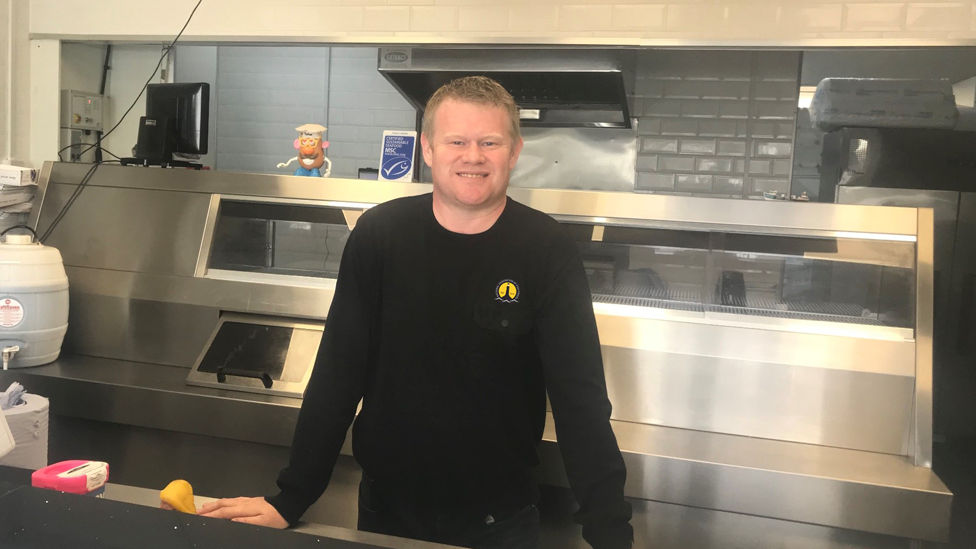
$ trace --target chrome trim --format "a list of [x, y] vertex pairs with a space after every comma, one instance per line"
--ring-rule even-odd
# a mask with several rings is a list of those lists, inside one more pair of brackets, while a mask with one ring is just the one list
[[[754, 228], [760, 218], [765, 231], [789, 229], [807, 231], [824, 231], [915, 236], [917, 216], [913, 208], [723, 199], [630, 193], [518, 188], [510, 187], [507, 195], [518, 201], [552, 215], [640, 220], [649, 218], [669, 223], [705, 224], [711, 227]], [[375, 181], [325, 178], [310, 186], [304, 177], [213, 171], [182, 171], [179, 178], [169, 177], [165, 170], [102, 165], [88, 185], [97, 186], [165, 190], [261, 198], [378, 204], [395, 197], [423, 194], [431, 191], [430, 184], [379, 182]], [[61, 184], [76, 184], [90, 165], [59, 163], [55, 179], [69, 179]]]
[[[577, 216], [558, 214], [549, 214], [556, 220], [562, 222], [585, 224], [597, 226], [619, 226], [664, 229], [669, 230], [691, 230], [745, 234], [769, 234], [769, 229], [765, 227], [755, 227], [704, 222], [668, 221], [653, 219], [629, 219], [598, 216]], [[784, 227], [776, 230], [776, 235], [795, 236], [802, 236], [818, 238], [841, 238], [903, 242], [917, 242], [916, 235], [825, 230]]]
[[205, 221], [203, 235], [201, 241], [193, 276], [198, 277], [204, 277], [207, 273], [207, 267], [212, 249], [214, 230], [219, 212], [220, 196], [219, 194], [212, 195]]
[[631, 318], [678, 321], [712, 325], [792, 332], [798, 333], [896, 341], [914, 341], [914, 331], [910, 328], [853, 324], [829, 323], [807, 320], [733, 314], [709, 311], [701, 312], [617, 304], [594, 302], [593, 307], [597, 315], [603, 314]]
[[917, 236], [913, 235], [893, 235], [874, 233], [835, 232], [831, 236], [838, 238], [844, 238], [870, 240], [896, 241], [901, 242], [917, 242]]
[[914, 446], [912, 454], [916, 466], [932, 468], [933, 418], [933, 350], [934, 248], [934, 210], [930, 208], [918, 208], [918, 234], [916, 282], [916, 385], [914, 403]]
[[256, 197], [243, 195], [225, 194], [214, 194], [220, 200], [235, 201], [257, 203], [305, 205], [320, 207], [328, 207], [345, 210], [351, 209], [364, 211], [373, 207], [380, 203], [353, 202], [329, 200], [319, 200], [296, 198], [284, 198]]
[[[213, 194], [245, 197], [250, 200], [265, 198], [379, 204], [393, 197], [415, 195], [431, 192], [431, 184], [389, 182], [353, 179], [321, 178], [313, 184], [305, 177], [286, 175], [275, 175], [228, 171], [180, 170], [180, 177], [172, 177], [168, 170], [127, 166], [101, 165], [88, 185], [95, 187], [105, 187]], [[91, 164], [53, 163], [52, 183], [68, 185], [77, 185]]]
[[203, 277], [209, 279], [262, 284], [277, 285], [317, 289], [335, 290], [335, 278], [308, 277], [295, 275], [287, 275], [252, 272], [247, 272], [219, 269], [209, 269]]

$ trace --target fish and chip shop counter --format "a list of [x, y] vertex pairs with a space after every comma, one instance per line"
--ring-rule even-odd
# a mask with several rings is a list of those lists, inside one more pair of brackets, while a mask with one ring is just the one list
[[[805, 547], [918, 547], [916, 540], [944, 543], [948, 536], [952, 494], [932, 471], [932, 368], [933, 216], [929, 209], [730, 200], [622, 193], [511, 188], [509, 196], [557, 218], [577, 238], [590, 282], [613, 412], [612, 424], [628, 468], [626, 495], [633, 501], [636, 547], [800, 546]], [[430, 192], [430, 185], [217, 172], [150, 169], [101, 165], [46, 243], [61, 250], [70, 282], [70, 325], [62, 357], [52, 365], [4, 374], [52, 400], [51, 457], [97, 457], [111, 463], [115, 482], [158, 488], [174, 478], [188, 478], [199, 493], [217, 497], [273, 493], [276, 473], [286, 462], [293, 429], [332, 297], [341, 253], [349, 232], [364, 209], [397, 197]], [[580, 547], [550, 415], [540, 450], [544, 547]], [[304, 517], [309, 521], [355, 528], [358, 469], [346, 445], [328, 492]], [[45, 229], [73, 194], [89, 165], [50, 163], [43, 168], [32, 225]]]

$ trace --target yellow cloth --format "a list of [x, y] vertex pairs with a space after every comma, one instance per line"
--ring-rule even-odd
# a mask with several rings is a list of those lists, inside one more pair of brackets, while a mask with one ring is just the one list
[[160, 494], [160, 499], [171, 506], [178, 511], [190, 514], [196, 514], [196, 510], [193, 495], [192, 487], [186, 480], [173, 480]]

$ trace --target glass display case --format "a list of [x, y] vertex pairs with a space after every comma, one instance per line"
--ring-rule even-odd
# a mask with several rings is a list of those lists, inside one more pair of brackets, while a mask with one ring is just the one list
[[563, 221], [579, 243], [594, 302], [664, 309], [698, 316], [745, 315], [785, 319], [832, 322], [914, 329], [915, 242], [875, 240], [859, 238], [768, 235], [699, 230], [648, 228]]
[[[563, 224], [579, 243], [594, 302], [662, 309], [696, 316], [747, 315], [755, 317], [831, 322], [914, 329], [915, 242], [836, 236], [817, 237], [777, 234], [761, 234], [590, 223], [564, 220]], [[353, 224], [349, 211], [336, 206], [270, 203], [222, 199], [216, 222], [208, 268], [212, 270], [323, 278], [336, 278], [342, 251]]]
[[277, 203], [226, 199], [221, 201], [214, 229], [212, 249], [208, 266], [209, 270], [228, 271], [323, 278], [335, 278], [338, 272], [342, 251], [351, 231], [351, 225], [362, 210], [349, 211], [336, 206], [311, 205], [294, 203]]
[[[862, 235], [817, 237], [783, 234], [760, 234], [702, 229], [666, 228], [562, 220], [563, 224], [579, 243], [594, 302], [661, 309], [677, 314], [721, 318], [728, 314], [773, 319], [834, 322], [883, 327], [914, 329], [915, 242], [866, 238]], [[290, 204], [224, 199], [219, 207], [208, 268], [212, 270], [335, 279], [342, 252], [354, 222], [351, 210], [320, 204]]]

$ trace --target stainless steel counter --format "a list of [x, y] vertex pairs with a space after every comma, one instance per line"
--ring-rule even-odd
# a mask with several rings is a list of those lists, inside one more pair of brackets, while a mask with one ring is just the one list
[[[634, 524], [647, 541], [655, 501], [868, 532], [938, 541], [947, 537], [952, 495], [931, 470], [932, 211], [924, 209], [722, 200], [657, 195], [512, 188], [510, 197], [555, 217], [578, 242], [589, 279], [613, 412], [611, 423], [628, 467], [626, 493], [640, 510]], [[182, 471], [197, 472], [203, 493], [221, 496], [272, 492], [274, 474], [285, 464], [300, 400], [185, 385], [191, 370], [218, 384], [222, 373], [202, 367], [225, 319], [242, 318], [324, 322], [329, 312], [340, 251], [360, 214], [377, 203], [430, 191], [426, 185], [215, 172], [210, 173], [100, 166], [81, 193], [74, 195], [88, 166], [57, 163], [44, 166], [31, 223], [44, 231], [68, 200], [78, 197], [47, 243], [60, 248], [72, 288], [65, 356], [53, 365], [0, 377], [30, 380], [29, 389], [53, 397], [52, 443], [71, 455], [95, 451], [109, 454], [133, 485], [158, 486]], [[540, 448], [539, 478], [558, 489], [566, 485], [551, 420]], [[228, 373], [241, 388], [259, 390], [268, 380]], [[322, 515], [341, 509], [348, 518], [350, 501], [332, 504]]]
[[[46, 366], [0, 373], [0, 386], [17, 380], [32, 392], [51, 398], [52, 428], [52, 460], [84, 457], [112, 462], [114, 476], [126, 484], [162, 486], [174, 478], [187, 478], [203, 492], [220, 497], [273, 494], [275, 475], [285, 463], [300, 405], [299, 399], [184, 386], [185, 369], [91, 357], [65, 356]], [[657, 501], [686, 500], [690, 506], [717, 509], [744, 509], [745, 514], [788, 519], [795, 510], [770, 507], [769, 500], [786, 501], [826, 524], [844, 528], [847, 524], [872, 525], [879, 531], [899, 531], [909, 539], [948, 530], [949, 492], [929, 469], [914, 467], [906, 457], [872, 453], [868, 462], [862, 452], [769, 440], [765, 441], [617, 421], [611, 421], [629, 470], [626, 494], [633, 502], [641, 520], [649, 520]], [[343, 457], [325, 497], [305, 515], [308, 521], [354, 527], [358, 467], [350, 457]], [[540, 452], [540, 481], [561, 491], [567, 486], [550, 415]], [[835, 501], [855, 498], [875, 502], [874, 506], [851, 508], [836, 506]], [[576, 528], [563, 517], [552, 533], [564, 538]], [[901, 545], [875, 545], [873, 534], [861, 533], [868, 547], [897, 547]], [[810, 530], [832, 540], [836, 529]], [[902, 524], [888, 522], [891, 513], [900, 515]], [[703, 489], [702, 479], [712, 479], [713, 489]], [[763, 519], [787, 531], [780, 520]], [[703, 515], [709, 521], [727, 514]], [[348, 439], [342, 453], [351, 456]], [[126, 440], [125, 446], [112, 445], [116, 440]]]

